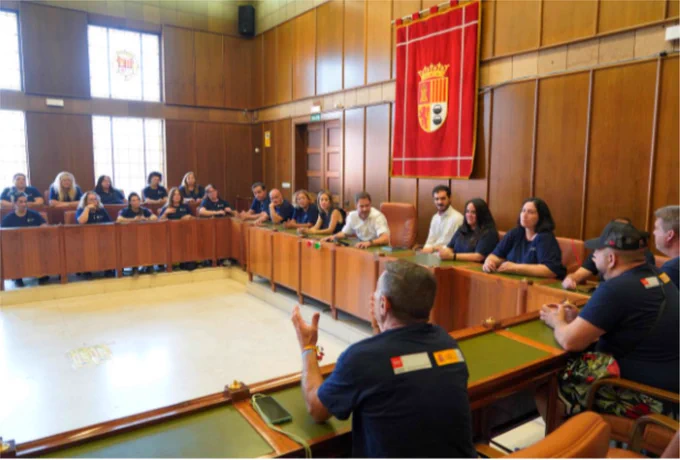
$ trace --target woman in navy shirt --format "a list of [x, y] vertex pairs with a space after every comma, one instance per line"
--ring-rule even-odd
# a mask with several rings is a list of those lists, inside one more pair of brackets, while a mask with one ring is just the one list
[[72, 203], [78, 202], [82, 197], [82, 191], [77, 185], [74, 176], [68, 172], [61, 172], [56, 177], [54, 183], [50, 186], [49, 201], [49, 205], [56, 207], [65, 207]]
[[148, 186], [143, 189], [142, 194], [143, 199], [146, 204], [165, 204], [167, 200], [168, 192], [161, 184], [162, 178], [162, 174], [155, 171], [149, 174], [147, 180]]
[[16, 173], [13, 177], [13, 186], [5, 188], [0, 196], [0, 205], [4, 208], [11, 208], [14, 200], [19, 194], [23, 193], [27, 196], [27, 201], [36, 205], [41, 205], [45, 203], [42, 196], [38, 189], [27, 185], [27, 179], [25, 174], [21, 173]]
[[284, 223], [284, 228], [310, 228], [315, 225], [318, 219], [318, 208], [312, 204], [309, 193], [305, 190], [298, 190], [294, 195], [295, 208], [292, 219]]
[[299, 228], [298, 233], [302, 234], [333, 235], [341, 231], [345, 222], [346, 214], [343, 209], [335, 207], [333, 201], [331, 192], [327, 190], [321, 190], [317, 196], [317, 201], [318, 217], [313, 228]]
[[483, 262], [488, 255], [493, 251], [498, 242], [498, 234], [493, 217], [486, 202], [480, 198], [475, 198], [468, 201], [465, 206], [465, 218], [463, 224], [454, 234], [446, 248], [439, 249], [438, 253], [441, 260], [457, 260], [477, 262]]
[[184, 203], [183, 199], [179, 190], [176, 186], [170, 189], [168, 203], [160, 211], [159, 215], [162, 220], [185, 220], [193, 218], [188, 204]]
[[126, 202], [123, 192], [113, 187], [110, 176], [103, 175], [98, 178], [96, 185], [95, 191], [99, 196], [102, 204], [125, 204]]
[[227, 215], [233, 215], [233, 211], [228, 202], [222, 199], [221, 198], [217, 189], [213, 186], [209, 184], [206, 188], [206, 196], [201, 203], [197, 214], [202, 217], [223, 217]]
[[184, 176], [180, 185], [179, 190], [184, 200], [189, 201], [199, 201], [204, 199], [205, 195], [205, 191], [203, 187], [198, 184], [194, 172], [187, 172]]
[[97, 193], [93, 191], [88, 191], [83, 196], [76, 211], [76, 219], [79, 224], [91, 224], [106, 223], [111, 221], [110, 216], [104, 208]]
[[143, 221], [150, 220], [157, 220], [157, 217], [148, 209], [141, 206], [141, 201], [140, 196], [135, 192], [131, 192], [128, 197], [128, 206], [125, 208], [120, 210], [117, 218], [117, 222], [122, 223]]
[[566, 275], [566, 270], [561, 261], [562, 257], [561, 250], [553, 233], [555, 226], [549, 208], [545, 202], [538, 198], [528, 198], [523, 204], [517, 226], [508, 232], [503, 239], [486, 259], [483, 268], [485, 272], [490, 273], [497, 272], [549, 278], [553, 277], [562, 278]]

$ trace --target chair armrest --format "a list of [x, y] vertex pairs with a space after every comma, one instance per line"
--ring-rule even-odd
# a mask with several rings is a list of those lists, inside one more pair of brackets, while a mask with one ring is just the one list
[[475, 449], [479, 455], [488, 458], [501, 458], [507, 456], [507, 454], [487, 444], [480, 443], [475, 445]]
[[651, 414], [640, 417], [635, 422], [632, 431], [630, 449], [635, 452], [640, 453], [645, 426], [651, 424], [657, 425], [661, 427], [666, 428], [675, 433], [680, 427], [680, 423], [672, 418], [659, 414]]
[[678, 394], [650, 386], [631, 381], [626, 379], [618, 378], [606, 378], [594, 382], [589, 391], [586, 410], [593, 410], [593, 403], [598, 390], [604, 385], [610, 385], [616, 387], [633, 390], [660, 399], [676, 404], [680, 403], [680, 397]]

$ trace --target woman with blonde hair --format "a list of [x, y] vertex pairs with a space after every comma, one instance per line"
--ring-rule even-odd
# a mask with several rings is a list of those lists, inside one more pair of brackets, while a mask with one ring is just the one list
[[185, 174], [180, 185], [179, 190], [181, 194], [183, 199], [187, 201], [193, 201], [191, 200], [199, 201], [203, 199], [205, 195], [205, 191], [203, 187], [199, 185], [194, 172], [190, 171]]
[[312, 202], [309, 192], [303, 189], [302, 189], [295, 192], [293, 196], [295, 209], [291, 220], [286, 221], [283, 226], [286, 228], [310, 228], [318, 221], [318, 209]]
[[69, 203], [78, 202], [82, 197], [82, 192], [80, 188], [76, 183], [74, 176], [69, 172], [64, 171], [59, 173], [56, 177], [54, 183], [51, 185], [49, 195], [49, 206], [61, 207], [68, 206]]
[[315, 225], [311, 228], [299, 228], [297, 233], [304, 234], [332, 235], [341, 231], [345, 222], [346, 214], [344, 210], [334, 205], [331, 192], [327, 190], [323, 190], [318, 193], [317, 198], [318, 217]]

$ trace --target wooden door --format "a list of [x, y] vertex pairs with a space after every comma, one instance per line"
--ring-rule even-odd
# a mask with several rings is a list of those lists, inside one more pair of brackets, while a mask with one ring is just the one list
[[330, 190], [336, 203], [340, 203], [342, 184], [341, 178], [342, 168], [342, 132], [339, 120], [325, 122], [307, 125], [307, 144], [305, 157], [307, 188], [311, 193], [316, 194], [322, 189]]

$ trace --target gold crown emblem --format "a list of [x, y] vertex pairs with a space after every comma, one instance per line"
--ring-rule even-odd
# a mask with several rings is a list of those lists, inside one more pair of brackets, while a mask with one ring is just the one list
[[421, 80], [425, 80], [433, 78], [442, 78], [445, 76], [448, 69], [451, 65], [442, 65], [440, 62], [436, 65], [432, 64], [423, 68], [422, 70], [418, 71], [418, 73], [420, 76]]

